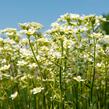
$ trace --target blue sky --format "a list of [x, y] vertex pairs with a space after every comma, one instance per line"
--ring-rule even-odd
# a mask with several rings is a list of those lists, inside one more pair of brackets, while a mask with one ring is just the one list
[[17, 27], [18, 23], [33, 21], [39, 22], [45, 26], [45, 28], [48, 28], [52, 22], [53, 22], [61, 15], [67, 12], [71, 13], [84, 14], [96, 14], [98, 15], [104, 13], [108, 13], [109, 11], [109, 0], [0, 0], [0, 29], [2, 29], [8, 27]]

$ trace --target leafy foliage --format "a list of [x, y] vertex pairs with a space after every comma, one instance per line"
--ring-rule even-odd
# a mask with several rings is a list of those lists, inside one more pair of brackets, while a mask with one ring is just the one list
[[102, 16], [108, 20], [108, 22], [104, 22], [102, 25], [102, 27], [105, 32], [105, 33], [109, 35], [109, 14], [105, 14]]

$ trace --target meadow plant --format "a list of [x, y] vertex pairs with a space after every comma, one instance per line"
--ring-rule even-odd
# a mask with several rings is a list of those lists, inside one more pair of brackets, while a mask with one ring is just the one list
[[51, 24], [51, 28], [43, 33], [42, 34], [41, 30], [43, 26], [39, 23], [34, 22], [20, 23], [20, 30], [12, 28], [7, 28], [0, 31], [1, 36], [0, 41], [0, 109], [108, 109], [109, 107], [109, 36], [105, 34], [105, 33], [102, 29], [102, 23], [107, 21], [101, 16], [91, 15], [85, 16], [81, 16], [77, 14], [67, 13], [59, 17], [57, 21]]

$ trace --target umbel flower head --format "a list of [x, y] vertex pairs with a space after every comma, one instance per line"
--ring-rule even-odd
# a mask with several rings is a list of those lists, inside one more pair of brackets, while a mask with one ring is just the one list
[[0, 66], [0, 71], [5, 71], [9, 69], [10, 67], [10, 65], [5, 65], [1, 67]]
[[99, 40], [99, 43], [103, 46], [109, 46], [109, 35], [105, 35], [104, 37]]
[[19, 42], [20, 38], [18, 33], [16, 29], [14, 28], [7, 28], [2, 30], [1, 29], [0, 33], [5, 35], [9, 37], [9, 38], [14, 40], [15, 42]]
[[1, 33], [4, 33], [9, 36], [12, 35], [16, 34], [16, 29], [14, 28], [7, 28], [2, 30], [1, 29]]
[[77, 14], [67, 13], [59, 17], [55, 23], [52, 23], [51, 28], [51, 29], [47, 31], [47, 34], [52, 37], [56, 39], [58, 39], [56, 38], [61, 36], [68, 37], [74, 38], [72, 37], [76, 35], [74, 34], [86, 33], [84, 34], [88, 33], [92, 33], [93, 31], [96, 32], [96, 31], [99, 32], [101, 30], [100, 25], [103, 24], [101, 23], [106, 21], [106, 19], [101, 16], [91, 15], [85, 16], [83, 15], [81, 16]]
[[23, 33], [30, 36], [35, 34], [37, 30], [41, 29], [43, 27], [40, 23], [34, 22], [29, 22], [27, 23], [20, 23], [20, 26], [23, 31], [20, 31]]

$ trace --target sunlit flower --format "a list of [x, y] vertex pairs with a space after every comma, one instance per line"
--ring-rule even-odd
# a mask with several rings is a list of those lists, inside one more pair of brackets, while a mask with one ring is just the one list
[[18, 39], [17, 30], [14, 28], [8, 28], [1, 30], [1, 33], [6, 35], [13, 39], [16, 39], [16, 36]]
[[51, 48], [49, 52], [49, 55], [54, 57], [58, 59], [61, 58], [61, 52], [55, 51], [55, 49]]
[[103, 65], [101, 63], [97, 63], [96, 65], [97, 67], [101, 67]]
[[83, 82], [85, 80], [80, 77], [82, 76], [79, 76], [72, 78], [78, 82]]
[[55, 22], [51, 24], [51, 27], [56, 28], [60, 26], [59, 23]]
[[15, 92], [13, 94], [12, 93], [10, 97], [13, 101], [18, 95], [18, 92], [17, 91]]
[[28, 43], [28, 39], [24, 38], [20, 41], [21, 45], [28, 45], [29, 41]]
[[91, 38], [96, 37], [94, 38], [99, 39], [103, 37], [102, 33], [94, 33], [90, 35]]
[[35, 30], [41, 29], [42, 27], [43, 26], [39, 23], [35, 22], [30, 22], [26, 23], [20, 23], [20, 27], [24, 30], [28, 30], [32, 28]]
[[1, 63], [3, 64], [6, 63], [6, 59], [2, 59]]
[[61, 58], [61, 53], [59, 52], [54, 52], [53, 55], [55, 57], [58, 59]]
[[30, 69], [34, 69], [38, 66], [37, 65], [36, 63], [32, 63], [28, 65]]
[[102, 46], [103, 45], [109, 46], [109, 35], [105, 35], [104, 37], [99, 40], [99, 42]]
[[64, 43], [63, 44], [64, 48], [69, 48], [73, 47], [75, 43], [71, 40], [66, 40], [68, 39], [64, 40]]
[[20, 48], [20, 52], [22, 55], [23, 56], [27, 57], [32, 56], [32, 52], [29, 50], [25, 48]]
[[9, 34], [7, 33], [12, 34], [16, 34], [16, 29], [14, 28], [7, 28], [3, 30], [1, 30], [1, 33], [4, 33]]
[[31, 93], [35, 95], [35, 94], [39, 93], [43, 90], [45, 89], [41, 87], [35, 87], [37, 88], [33, 88], [31, 91]]
[[4, 39], [4, 43], [7, 43], [11, 45], [15, 45], [16, 44], [14, 40], [12, 39], [11, 39], [7, 38], [9, 39]]
[[18, 61], [17, 65], [20, 66], [24, 66], [28, 64], [29, 63], [23, 60], [20, 61]]
[[78, 14], [70, 14], [71, 19], [75, 19], [80, 18], [80, 15]]
[[68, 19], [75, 20], [79, 19], [80, 17], [81, 16], [77, 14], [67, 13], [66, 14], [59, 16], [61, 17], [57, 20], [61, 21], [59, 20], [63, 20], [63, 21]]
[[0, 66], [0, 71], [5, 71], [9, 69], [10, 67], [10, 63], [9, 65], [5, 65], [1, 67]]
[[37, 38], [37, 43], [42, 46], [50, 45], [49, 44], [49, 42], [47, 38], [39, 38], [38, 40]]

